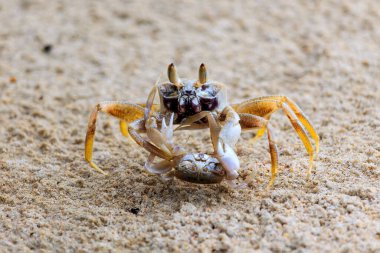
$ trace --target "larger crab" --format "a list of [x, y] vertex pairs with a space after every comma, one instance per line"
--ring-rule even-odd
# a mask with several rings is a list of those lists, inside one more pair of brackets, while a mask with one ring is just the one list
[[[269, 122], [271, 115], [275, 112], [282, 109], [302, 141], [309, 155], [309, 162], [308, 177], [311, 173], [314, 152], [318, 154], [319, 138], [314, 128], [306, 116], [295, 102], [285, 96], [268, 96], [251, 99], [241, 103], [229, 105], [227, 98], [227, 90], [224, 84], [214, 81], [208, 81], [206, 68], [204, 64], [200, 64], [198, 80], [192, 80], [180, 79], [173, 63], [168, 66], [168, 76], [169, 82], [156, 83], [150, 95], [146, 104], [134, 104], [126, 102], [113, 101], [103, 102], [96, 105], [90, 117], [88, 127], [85, 144], [85, 158], [95, 170], [105, 174], [92, 160], [92, 154], [96, 120], [98, 112], [104, 112], [119, 119], [121, 132], [126, 136], [130, 135], [137, 143], [148, 151], [153, 157], [157, 156], [169, 161], [174, 159], [172, 154], [161, 147], [157, 147], [154, 135], [150, 135], [149, 139], [145, 139], [139, 134], [158, 130], [166, 120], [173, 116], [173, 124], [181, 124], [178, 130], [202, 129], [210, 127], [214, 148], [225, 153], [229, 152], [227, 156], [219, 156], [218, 158], [226, 173], [226, 179], [232, 180], [237, 178], [240, 164], [231, 158], [236, 156], [233, 149], [240, 135], [241, 130], [245, 131], [258, 129], [255, 139], [259, 138], [267, 131], [271, 161], [271, 177], [268, 187], [272, 185], [276, 177], [278, 169], [278, 151], [273, 134], [272, 128]], [[151, 109], [155, 114], [155, 127], [147, 127], [148, 113]], [[159, 104], [152, 103], [157, 89], [160, 100]], [[308, 135], [315, 141], [315, 150], [314, 150]], [[217, 124], [212, 124], [214, 118]]]

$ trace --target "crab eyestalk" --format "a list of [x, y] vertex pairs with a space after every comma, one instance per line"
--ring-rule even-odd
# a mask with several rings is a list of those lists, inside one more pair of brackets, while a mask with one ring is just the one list
[[202, 63], [199, 68], [199, 73], [198, 80], [195, 84], [195, 87], [198, 88], [200, 87], [207, 82], [207, 72], [206, 67], [204, 63]]
[[168, 77], [169, 81], [178, 87], [180, 86], [180, 79], [179, 79], [175, 65], [172, 62], [168, 67]]
[[206, 83], [207, 81], [207, 72], [206, 67], [204, 63], [203, 62], [200, 66], [199, 71], [199, 83], [202, 84]]

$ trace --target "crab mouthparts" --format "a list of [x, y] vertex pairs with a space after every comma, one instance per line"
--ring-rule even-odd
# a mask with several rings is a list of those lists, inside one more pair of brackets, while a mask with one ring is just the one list
[[178, 109], [178, 110], [180, 113], [193, 112], [195, 115], [195, 113], [199, 113], [201, 110], [201, 105], [198, 97], [193, 95], [190, 96], [184, 95], [179, 98]]

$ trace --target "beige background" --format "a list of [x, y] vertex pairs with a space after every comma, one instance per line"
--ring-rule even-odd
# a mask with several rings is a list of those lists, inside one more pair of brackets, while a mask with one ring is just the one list
[[[61, 251], [74, 252], [139, 250], [144, 251], [212, 251], [309, 252], [380, 252], [380, 137], [380, 1], [90, 1], [59, 1], [1, 0], [0, 8], [0, 251]], [[94, 157], [100, 167], [110, 172], [109, 177], [96, 173], [83, 159], [84, 138], [89, 114], [95, 104], [103, 100], [126, 100], [132, 102], [143, 102], [155, 80], [170, 62], [175, 62], [182, 77], [195, 78], [200, 63], [205, 61], [209, 70], [209, 77], [227, 84], [231, 103], [264, 95], [283, 94], [295, 100], [312, 120], [321, 137], [321, 150], [311, 182], [306, 181], [307, 153], [283, 113], [277, 113], [272, 119], [281, 152], [279, 175], [271, 192], [263, 192], [269, 179], [270, 161], [265, 137], [252, 147], [248, 140], [255, 134], [244, 133], [236, 148], [242, 165], [240, 182], [249, 182], [248, 189], [232, 190], [226, 184], [210, 186], [194, 185], [178, 181], [166, 182], [144, 171], [143, 166], [147, 153], [129, 140], [121, 137], [116, 120], [103, 116], [99, 118]], [[184, 134], [178, 142], [201, 153], [211, 150], [207, 133], [191, 132]], [[41, 50], [47, 43], [54, 46], [49, 54]], [[130, 212], [131, 207], [141, 209], [137, 216]]]

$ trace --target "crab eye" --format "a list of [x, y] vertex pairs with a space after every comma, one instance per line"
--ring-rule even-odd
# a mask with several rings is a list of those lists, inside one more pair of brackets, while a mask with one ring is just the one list
[[163, 97], [171, 98], [172, 97], [178, 97], [178, 87], [173, 84], [169, 83], [165, 83], [165, 84], [160, 85], [159, 90]]
[[178, 108], [178, 97], [163, 97], [163, 101], [164, 105], [169, 111], [173, 112], [177, 112]]
[[178, 92], [178, 88], [174, 84], [168, 83], [164, 83], [166, 84], [161, 84], [159, 87], [159, 91], [162, 97], [164, 105], [167, 109], [173, 112], [176, 112], [178, 107], [178, 96], [179, 96]]
[[218, 105], [218, 100], [217, 96], [218, 90], [214, 85], [206, 83], [207, 84], [202, 85], [197, 91], [197, 94], [200, 99], [201, 107], [202, 105], [202, 110], [209, 111], [211, 111], [215, 109]]
[[210, 111], [214, 109], [218, 106], [218, 102], [217, 97], [200, 97], [200, 101], [202, 108], [202, 110]]

